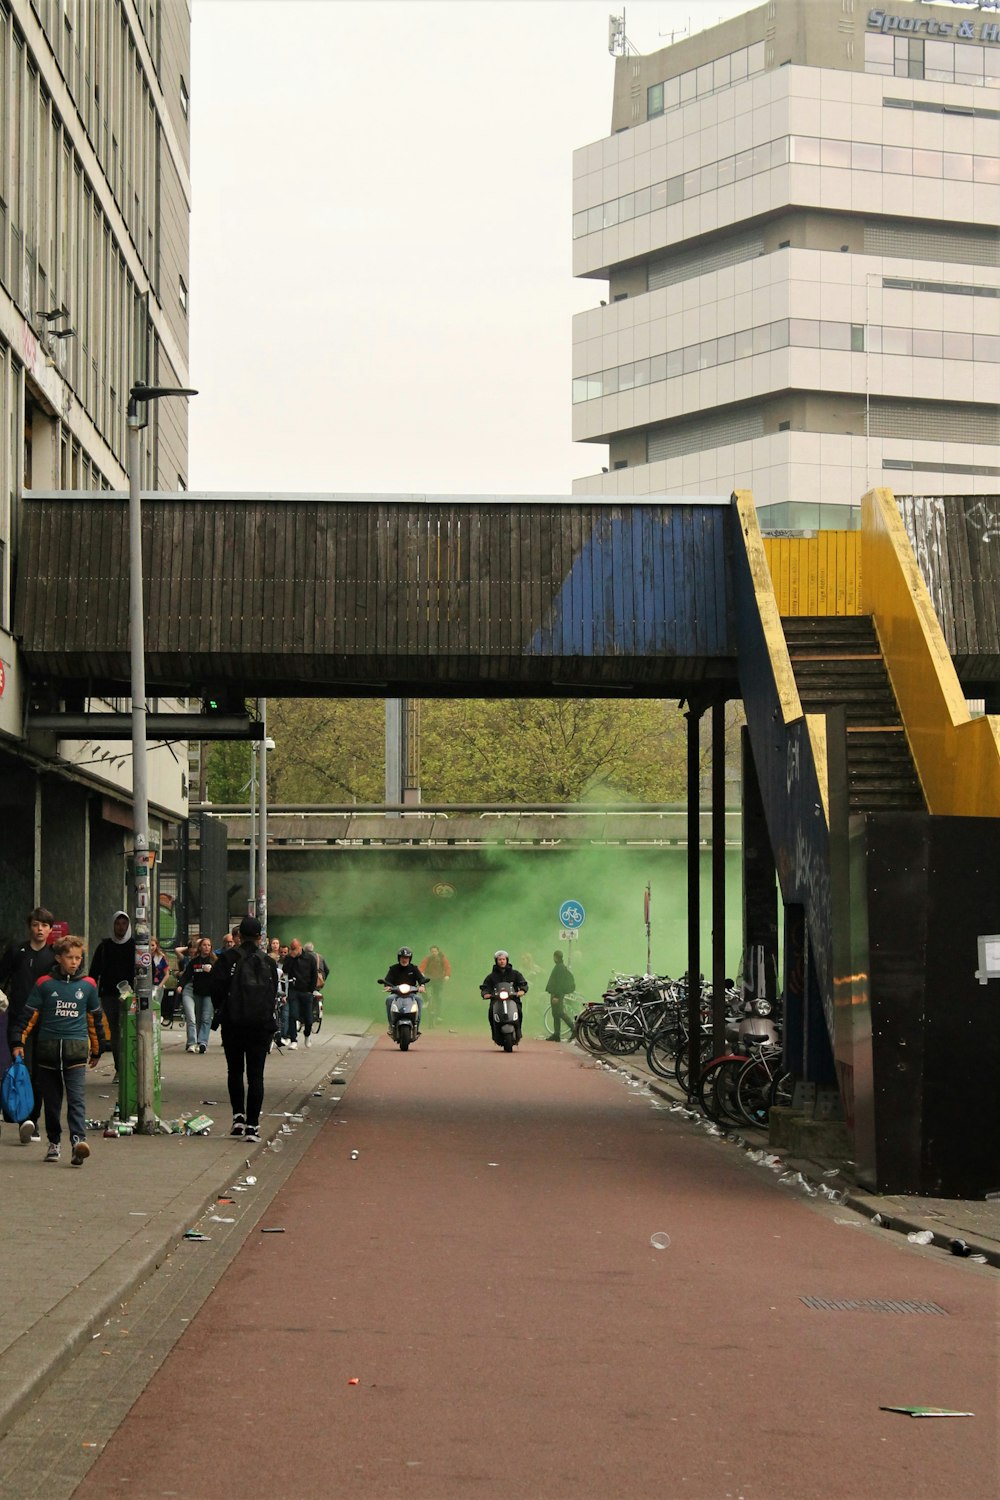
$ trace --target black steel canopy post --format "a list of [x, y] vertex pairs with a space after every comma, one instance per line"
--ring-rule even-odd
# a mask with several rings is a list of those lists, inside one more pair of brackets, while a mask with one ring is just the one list
[[687, 833], [688, 939], [687, 994], [688, 1000], [688, 1092], [690, 1096], [697, 1088], [701, 1067], [700, 859], [700, 720], [705, 708], [705, 702], [689, 698], [685, 715], [688, 727], [687, 742], [687, 801], [688, 823]]
[[711, 734], [712, 754], [711, 804], [712, 878], [712, 969], [713, 1003], [712, 1007], [713, 1055], [720, 1055], [725, 1050], [726, 909], [725, 820], [725, 699], [713, 701]]

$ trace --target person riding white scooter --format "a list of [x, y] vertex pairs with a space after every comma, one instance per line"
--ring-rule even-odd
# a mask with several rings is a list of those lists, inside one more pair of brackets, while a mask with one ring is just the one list
[[[480, 986], [481, 993], [488, 1002], [488, 1015], [494, 1043], [508, 1051], [520, 1041], [523, 1010], [522, 1000], [529, 987], [524, 975], [511, 964], [509, 953], [505, 950], [496, 950], [493, 967]], [[496, 1001], [502, 992], [508, 995], [507, 1004], [512, 1004], [516, 1012], [512, 1037], [498, 1022]]]

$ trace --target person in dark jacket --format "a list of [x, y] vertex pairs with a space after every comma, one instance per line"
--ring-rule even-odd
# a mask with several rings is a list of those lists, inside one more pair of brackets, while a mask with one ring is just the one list
[[[29, 936], [26, 942], [8, 951], [0, 962], [0, 987], [8, 996], [8, 1013], [2, 1035], [3, 1046], [0, 1050], [0, 1080], [9, 1067], [11, 1038], [15, 1033], [20, 1034], [23, 1027], [28, 999], [37, 981], [51, 973], [55, 962], [53, 950], [49, 943], [54, 917], [48, 909], [38, 906], [28, 913]], [[42, 1103], [40, 1087], [34, 1057], [34, 1037], [30, 1037], [23, 1050], [24, 1061], [31, 1077], [35, 1097], [31, 1116], [18, 1127], [20, 1141], [24, 1144], [39, 1140], [38, 1121]]]
[[306, 1047], [311, 1047], [311, 1038], [314, 992], [317, 988], [318, 968], [315, 952], [305, 951], [299, 939], [294, 938], [290, 941], [288, 956], [282, 961], [282, 968], [288, 982], [288, 1047], [297, 1049], [298, 1023], [302, 1022]]
[[561, 1025], [565, 1024], [568, 1030], [572, 1035], [573, 1023], [562, 1004], [566, 996], [574, 992], [576, 987], [575, 978], [563, 960], [563, 953], [556, 949], [553, 954], [554, 966], [546, 983], [546, 991], [549, 996], [553, 1020], [553, 1035], [545, 1039], [557, 1041], [561, 1041]]
[[222, 1043], [227, 1062], [227, 1080], [233, 1116], [230, 1135], [252, 1142], [260, 1141], [259, 1124], [264, 1094], [264, 1069], [275, 1031], [273, 1000], [277, 996], [278, 982], [277, 966], [268, 954], [260, 954], [273, 978], [272, 1004], [269, 1014], [257, 1024], [240, 1023], [225, 1014], [234, 969], [238, 963], [259, 950], [262, 926], [256, 917], [247, 916], [239, 923], [240, 946], [222, 955], [214, 966], [211, 978], [211, 993], [214, 1006], [221, 1016]]
[[118, 984], [125, 979], [131, 987], [135, 982], [135, 943], [128, 914], [121, 909], [114, 913], [111, 936], [102, 940], [95, 951], [89, 969], [90, 976], [96, 982], [103, 1012], [109, 1027], [116, 1079], [120, 1070], [121, 1000]]
[[213, 967], [217, 963], [210, 937], [201, 937], [194, 955], [183, 968], [178, 980], [186, 1023], [187, 1037], [186, 1052], [204, 1054], [209, 1042], [214, 1009], [211, 996]]
[[517, 1000], [517, 1042], [521, 1039], [522, 1018], [523, 1014], [522, 998], [529, 988], [528, 982], [520, 971], [512, 966], [508, 951], [499, 949], [495, 954], [493, 968], [481, 984], [481, 993], [488, 1003], [488, 1014], [493, 1040], [498, 1045], [502, 1045], [502, 1040], [498, 1035], [494, 1027], [492, 1013], [492, 1000], [495, 990], [499, 987], [506, 987], [512, 990]]
[[60, 1161], [61, 1113], [64, 1089], [72, 1148], [71, 1165], [80, 1167], [90, 1154], [86, 1139], [85, 1068], [97, 1066], [104, 1023], [96, 983], [80, 974], [84, 950], [83, 938], [66, 934], [53, 947], [56, 966], [55, 973], [38, 981], [27, 1003], [23, 1028], [13, 1034], [13, 1055], [22, 1054], [24, 1041], [35, 1033], [37, 1064], [45, 1110], [45, 1125], [49, 1144], [45, 1162]]
[[[408, 984], [414, 989], [418, 1007], [418, 1030], [422, 1016], [422, 994], [427, 981], [425, 976], [419, 967], [414, 964], [412, 949], [403, 947], [398, 950], [396, 963], [389, 966], [386, 974], [380, 983], [389, 986]], [[386, 1014], [389, 1021], [392, 998], [388, 993], [386, 999]]]

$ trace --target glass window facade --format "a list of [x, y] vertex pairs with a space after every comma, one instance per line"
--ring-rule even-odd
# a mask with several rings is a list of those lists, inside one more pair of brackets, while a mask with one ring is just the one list
[[782, 137], [635, 192], [573, 215], [573, 239], [665, 207], [670, 207], [704, 193], [791, 163], [940, 179], [1000, 183], [1000, 157], [845, 141], [838, 139], [795, 135]]
[[647, 89], [647, 118], [653, 118], [698, 98], [705, 97], [765, 71], [765, 43], [758, 42], [660, 83], [654, 84]]
[[868, 327], [835, 321], [791, 318], [777, 320], [679, 348], [666, 353], [575, 378], [572, 383], [572, 399], [575, 404], [641, 387], [682, 374], [691, 374], [737, 360], [792, 347], [851, 352], [863, 352], [917, 358], [941, 358], [973, 360], [986, 363], [1000, 363], [1000, 335], [973, 333], [952, 333], [916, 328], [872, 325]]
[[961, 83], [994, 88], [1000, 87], [1000, 48], [957, 41], [876, 34], [865, 34], [865, 71], [869, 73], [950, 83]]

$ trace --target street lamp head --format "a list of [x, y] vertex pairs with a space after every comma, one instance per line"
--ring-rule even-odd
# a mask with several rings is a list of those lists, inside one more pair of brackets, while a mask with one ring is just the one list
[[177, 396], [190, 397], [198, 394], [197, 390], [188, 388], [157, 386], [149, 386], [141, 381], [136, 381], [130, 391], [127, 412], [127, 419], [133, 426], [144, 425], [138, 421], [140, 404], [149, 402], [167, 396]]

